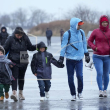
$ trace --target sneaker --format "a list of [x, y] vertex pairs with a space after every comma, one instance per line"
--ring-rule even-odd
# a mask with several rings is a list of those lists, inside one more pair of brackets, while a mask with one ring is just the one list
[[78, 93], [78, 98], [82, 100], [83, 98], [82, 93]]
[[5, 93], [5, 98], [8, 99], [9, 98], [9, 94], [7, 93]]
[[40, 101], [44, 101], [45, 99], [45, 97], [41, 97], [40, 100]]
[[76, 101], [76, 95], [73, 95], [71, 101]]
[[102, 98], [103, 98], [103, 91], [101, 89], [99, 92], [99, 97]]
[[16, 90], [13, 90], [12, 95], [9, 97], [15, 101], [18, 101], [17, 97]]
[[105, 89], [103, 92], [103, 97], [107, 97], [107, 91]]
[[19, 99], [21, 100], [25, 100], [25, 97], [23, 95], [23, 91], [21, 90], [19, 90]]
[[50, 93], [46, 92], [45, 93], [46, 98], [49, 98], [49, 94]]
[[0, 98], [0, 101], [3, 101], [4, 99], [4, 97], [2, 95]]

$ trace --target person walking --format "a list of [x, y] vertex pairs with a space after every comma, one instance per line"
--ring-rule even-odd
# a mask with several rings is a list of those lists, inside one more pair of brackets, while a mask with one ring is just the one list
[[61, 42], [62, 42], [62, 38], [64, 33], [64, 30], [62, 28], [60, 31]]
[[3, 47], [1, 45], [0, 48], [0, 101], [3, 101], [4, 99], [4, 91], [5, 93], [5, 98], [8, 99], [9, 97], [9, 92], [8, 94], [11, 83], [11, 81], [15, 79], [14, 78], [12, 75], [12, 72], [10, 68], [12, 68], [14, 65], [14, 63], [10, 61], [10, 60], [5, 57], [5, 51]]
[[47, 52], [47, 48], [45, 44], [43, 43], [45, 42], [40, 42], [37, 46], [37, 48], [38, 52], [34, 54], [31, 62], [31, 69], [33, 73], [37, 78], [37, 79], [39, 86], [41, 99], [40, 99], [41, 101], [45, 100], [45, 95], [47, 99], [48, 97], [49, 99], [49, 92], [51, 85], [51, 81], [50, 83], [52, 71], [51, 67], [51, 63], [60, 68], [63, 68], [64, 66], [64, 64], [59, 65], [58, 61], [55, 59], [51, 53]]
[[[94, 50], [93, 59], [93, 60], [97, 74], [97, 82], [99, 90], [99, 96], [100, 98], [107, 97], [107, 90], [109, 82], [109, 78], [110, 62], [110, 36], [109, 21], [108, 17], [105, 15], [104, 15], [100, 17], [99, 28], [94, 30], [93, 31], [91, 34], [89, 40], [88, 38], [88, 43], [90, 47]], [[103, 87], [103, 82], [102, 80], [104, 79], [104, 90]], [[96, 41], [95, 42], [95, 43], [92, 42]], [[103, 76], [103, 79], [102, 78]]]
[[51, 31], [48, 27], [46, 33], [47, 41], [47, 45], [50, 46], [51, 46], [51, 41], [52, 33], [52, 29]]
[[[4, 45], [4, 49], [5, 49], [7, 55], [7, 52], [9, 52], [8, 57], [10, 60], [16, 64], [12, 69], [12, 74], [15, 79], [15, 80], [12, 81], [12, 91], [11, 100], [12, 98], [15, 102], [16, 101], [18, 100], [17, 95], [17, 84], [19, 87], [19, 99], [24, 100], [25, 100], [25, 97], [23, 96], [24, 82], [25, 73], [28, 65], [28, 61], [27, 61], [28, 59], [26, 59], [26, 60], [25, 62], [22, 58], [23, 54], [23, 51], [25, 55], [26, 53], [26, 58], [27, 58], [28, 54], [27, 55], [27, 50], [32, 51], [36, 50], [36, 45], [32, 45], [28, 37], [25, 33], [21, 27], [16, 27], [16, 28], [14, 32], [7, 40]], [[18, 80], [18, 85], [17, 83]]]
[[1, 29], [0, 38], [0, 44], [3, 46], [5, 43], [9, 35], [7, 32], [7, 31], [6, 27], [2, 27]]
[[82, 99], [83, 98], [82, 94], [83, 88], [83, 58], [85, 54], [85, 60], [88, 64], [90, 60], [89, 54], [87, 48], [87, 44], [84, 31], [81, 29], [80, 29], [82, 24], [83, 26], [84, 22], [78, 18], [72, 18], [70, 21], [70, 29], [64, 33], [61, 46], [62, 49], [61, 50], [59, 59], [59, 63], [62, 64], [64, 60], [64, 55], [66, 58], [66, 63], [68, 79], [69, 89], [70, 87], [70, 92], [72, 96], [72, 101], [75, 101], [76, 99], [76, 91], [74, 81], [74, 70], [76, 71], [76, 75], [78, 80], [78, 86], [77, 91], [78, 89], [78, 94], [77, 94], [79, 99]]

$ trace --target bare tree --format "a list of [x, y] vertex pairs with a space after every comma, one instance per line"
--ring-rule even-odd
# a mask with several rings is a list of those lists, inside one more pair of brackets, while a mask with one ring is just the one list
[[69, 10], [65, 16], [66, 19], [71, 19], [72, 17], [76, 17], [81, 19], [82, 20], [90, 23], [94, 23], [97, 22], [98, 18], [97, 20], [98, 16], [98, 12], [90, 9], [87, 7], [83, 5], [82, 7], [82, 5], [78, 5], [78, 6], [71, 10]]
[[48, 18], [48, 16], [46, 12], [40, 9], [33, 9], [35, 10], [31, 10], [30, 23], [31, 26], [34, 26], [40, 24], [40, 23], [44, 23]]
[[7, 14], [5, 14], [1, 16], [0, 19], [0, 24], [1, 24], [7, 27], [8, 26], [10, 25], [11, 21], [10, 16]]

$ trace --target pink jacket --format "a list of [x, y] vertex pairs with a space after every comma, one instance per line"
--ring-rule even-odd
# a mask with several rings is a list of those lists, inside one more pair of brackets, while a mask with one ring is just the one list
[[[108, 27], [107, 31], [104, 32], [100, 27], [99, 29], [95, 29], [90, 36], [90, 38], [88, 40], [88, 45], [94, 50], [94, 54], [103, 55], [110, 55], [110, 30]], [[93, 43], [94, 41], [95, 39], [95, 44]], [[101, 19], [103, 16], [100, 18]], [[96, 50], [97, 47], [97, 52]], [[106, 37], [107, 35], [107, 39]]]

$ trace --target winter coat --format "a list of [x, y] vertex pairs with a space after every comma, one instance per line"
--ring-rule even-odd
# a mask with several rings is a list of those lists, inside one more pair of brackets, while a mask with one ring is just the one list
[[[88, 52], [87, 48], [87, 44], [85, 34], [83, 30], [82, 29], [78, 30], [77, 29], [78, 23], [82, 21], [78, 18], [72, 18], [70, 21], [70, 30], [71, 36], [69, 44], [71, 44], [75, 46], [78, 50], [77, 50], [70, 45], [67, 46], [68, 42], [68, 39], [69, 35], [68, 31], [65, 32], [63, 36], [61, 47], [62, 48], [60, 53], [60, 57], [61, 56], [65, 57], [64, 56], [69, 59], [75, 60], [79, 60], [83, 59], [84, 56], [85, 55], [83, 54]], [[82, 31], [82, 35], [81, 33]], [[83, 40], [82, 38], [83, 36]]]
[[[37, 73], [37, 76], [42, 78], [45, 79], [51, 79], [52, 70], [51, 67], [51, 63], [60, 68], [64, 67], [60, 65], [59, 65], [58, 61], [54, 58], [53, 59], [53, 55], [51, 53], [47, 52], [48, 51], [42, 52], [38, 51], [38, 52], [34, 54], [31, 62], [31, 69], [33, 73], [33, 74]], [[43, 44], [42, 43], [39, 47], [41, 46], [45, 44]], [[47, 46], [45, 46], [43, 46], [45, 47]]]
[[27, 35], [24, 34], [21, 39], [17, 39], [14, 35], [9, 37], [6, 42], [4, 46], [4, 48], [7, 54], [8, 50], [9, 52], [8, 58], [10, 59], [10, 60], [18, 65], [21, 64], [20, 61], [20, 52], [24, 51], [27, 52], [27, 50], [32, 51], [36, 50], [36, 45], [32, 45], [30, 41], [30, 40]]
[[[109, 24], [108, 27], [107, 31], [104, 32], [101, 28], [101, 26], [100, 27], [100, 28], [94, 30], [91, 34], [89, 40], [88, 38], [88, 43], [90, 47], [94, 50], [94, 54], [101, 55], [110, 55], [110, 33]], [[103, 16], [99, 19], [101, 20], [101, 19]], [[97, 47], [97, 51], [95, 50]], [[95, 42], [95, 43], [92, 42], [96, 41]], [[101, 23], [99, 24], [101, 25]], [[107, 39], [106, 37], [107, 35]], [[108, 43], [109, 41], [109, 45]], [[109, 20], [108, 21], [109, 23]]]
[[[4, 27], [1, 28], [0, 39], [0, 44], [3, 46], [5, 43], [8, 37], [7, 29]], [[1, 30], [5, 29], [7, 31], [4, 32]]]
[[9, 66], [14, 64], [8, 59], [5, 59], [7, 58], [3, 55], [4, 56], [0, 56], [0, 84], [11, 84], [11, 81], [15, 79], [13, 78], [11, 70]]
[[47, 30], [46, 33], [46, 37], [50, 38], [52, 35], [52, 31], [51, 30]]

